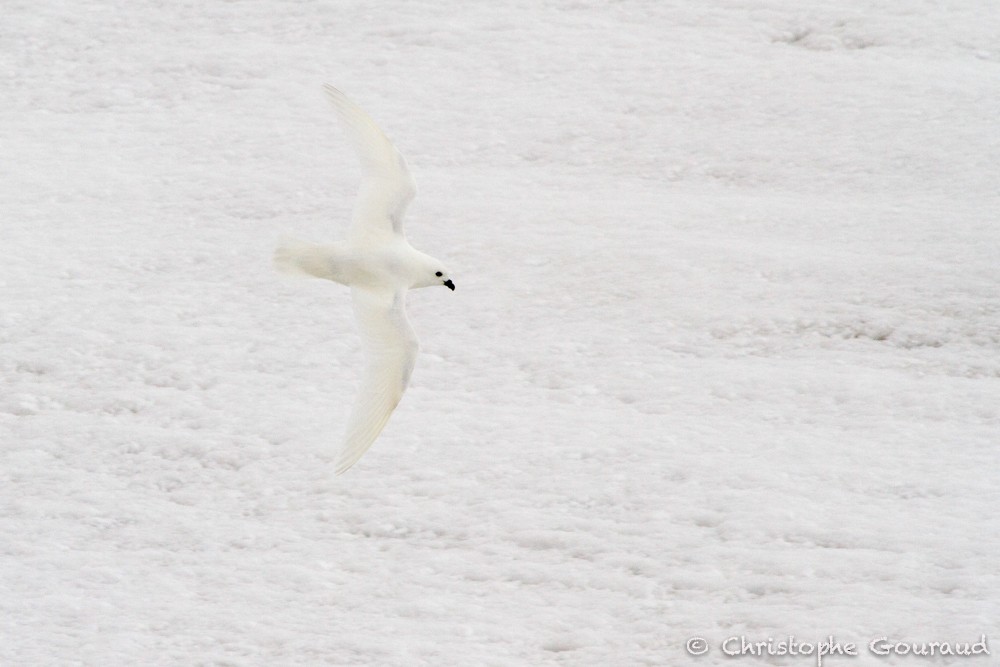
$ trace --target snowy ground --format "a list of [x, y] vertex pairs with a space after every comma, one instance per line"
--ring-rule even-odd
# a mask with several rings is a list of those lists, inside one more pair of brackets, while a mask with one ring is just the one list
[[[992, 1], [827, 2], [798, 0], [488, 2], [18, 2], [5, 2], [0, 40], [0, 665], [812, 665], [815, 658], [726, 658], [718, 645], [729, 636], [856, 642], [862, 655], [824, 660], [831, 665], [996, 664], [1000, 650], [1000, 473], [1000, 125], [1000, 8]], [[333, 284], [277, 278], [268, 259], [280, 234], [329, 240], [345, 233], [358, 172], [320, 89], [323, 81], [337, 84], [374, 115], [407, 155], [421, 190], [407, 220], [411, 242], [448, 263], [459, 289], [412, 293], [409, 310], [424, 346], [410, 390], [374, 449], [344, 477], [330, 473], [361, 360], [346, 290]], [[869, 640], [973, 642], [990, 635], [991, 658], [872, 657]], [[685, 641], [708, 638], [710, 654], [691, 659]]]

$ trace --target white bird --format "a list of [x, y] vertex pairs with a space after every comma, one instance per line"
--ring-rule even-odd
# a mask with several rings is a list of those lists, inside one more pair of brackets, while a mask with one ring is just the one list
[[321, 245], [292, 241], [283, 243], [275, 252], [274, 261], [280, 270], [328, 279], [350, 287], [354, 311], [367, 360], [367, 367], [347, 426], [342, 450], [336, 466], [336, 474], [343, 473], [358, 461], [378, 437], [399, 402], [408, 384], [418, 354], [418, 340], [406, 316], [405, 299], [408, 289], [439, 285], [454, 290], [455, 286], [441, 262], [412, 248], [405, 238], [402, 222], [407, 207], [416, 194], [416, 188], [404, 158], [370, 117], [336, 88], [326, 84], [325, 89], [333, 103], [341, 124], [361, 163], [362, 178], [347, 242]]

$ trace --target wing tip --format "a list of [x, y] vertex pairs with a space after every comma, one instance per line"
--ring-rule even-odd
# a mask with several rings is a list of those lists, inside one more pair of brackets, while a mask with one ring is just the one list
[[349, 449], [345, 449], [337, 461], [334, 470], [335, 476], [339, 476], [343, 474], [353, 467], [364, 455], [374, 442], [374, 437], [373, 442], [364, 447], [359, 451], [354, 451]]
[[340, 454], [340, 456], [336, 462], [334, 470], [336, 476], [340, 476], [350, 469], [362, 457], [358, 456], [348, 456], [346, 451]]
[[333, 105], [339, 114], [343, 117], [350, 110], [352, 103], [345, 93], [332, 85], [324, 82], [323, 89], [328, 99]]

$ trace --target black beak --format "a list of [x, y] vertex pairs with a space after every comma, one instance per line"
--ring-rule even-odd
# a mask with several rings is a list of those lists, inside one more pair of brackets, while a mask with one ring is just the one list
[[444, 281], [443, 285], [447, 287], [451, 290], [453, 291], [455, 290], [455, 286], [453, 282], [449, 279], [450, 280]]

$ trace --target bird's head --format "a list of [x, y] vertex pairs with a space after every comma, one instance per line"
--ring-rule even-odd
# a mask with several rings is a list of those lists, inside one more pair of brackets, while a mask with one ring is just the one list
[[455, 290], [455, 285], [448, 275], [448, 272], [441, 267], [440, 267], [434, 272], [434, 276], [438, 284], [441, 284], [453, 291]]
[[421, 253], [414, 253], [418, 261], [410, 265], [410, 271], [411, 287], [416, 288], [437, 286], [442, 285], [454, 291], [455, 285], [450, 278], [447, 270], [440, 261]]

